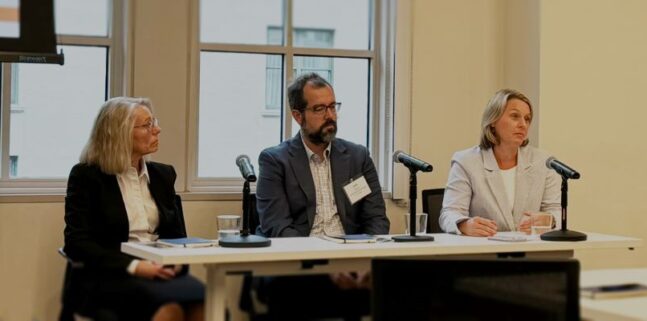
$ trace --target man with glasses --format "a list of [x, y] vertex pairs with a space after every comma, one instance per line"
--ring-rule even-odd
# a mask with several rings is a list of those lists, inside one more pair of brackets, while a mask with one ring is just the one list
[[[299, 133], [277, 146], [266, 149], [259, 156], [259, 176], [257, 186], [257, 208], [260, 221], [259, 232], [270, 237], [285, 237], [357, 234], [389, 234], [389, 226], [377, 173], [368, 151], [365, 147], [337, 138], [337, 114], [341, 106], [336, 100], [332, 86], [325, 79], [314, 73], [308, 73], [297, 78], [288, 88], [288, 97], [292, 115], [301, 128]], [[277, 311], [287, 312], [299, 319], [309, 316], [326, 317], [353, 316], [368, 314], [369, 293], [366, 289], [369, 282], [369, 275], [365, 273], [355, 274], [342, 273], [328, 276], [274, 278], [268, 287], [268, 306], [270, 315]], [[290, 315], [281, 315], [281, 319], [290, 318]]]

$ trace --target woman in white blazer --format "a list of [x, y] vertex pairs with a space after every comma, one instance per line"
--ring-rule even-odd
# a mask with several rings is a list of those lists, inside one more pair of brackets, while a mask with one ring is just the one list
[[452, 161], [439, 222], [441, 227], [445, 232], [476, 236], [492, 236], [498, 231], [521, 231], [528, 232], [530, 228], [529, 215], [534, 212], [547, 212], [553, 214], [555, 223], [560, 214], [560, 183], [559, 176], [545, 165], [548, 154], [528, 145], [528, 131], [533, 117], [532, 104], [525, 95], [515, 90], [504, 89], [498, 91], [490, 100], [483, 114], [481, 125], [481, 137], [479, 145], [453, 154]]

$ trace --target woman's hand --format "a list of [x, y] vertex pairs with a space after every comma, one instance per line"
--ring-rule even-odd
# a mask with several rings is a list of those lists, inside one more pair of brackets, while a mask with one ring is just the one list
[[473, 217], [459, 223], [458, 228], [462, 234], [469, 236], [473, 236], [486, 237], [493, 236], [497, 231], [497, 226], [495, 221], [488, 219], [480, 217]]
[[147, 261], [140, 261], [137, 265], [135, 271], [135, 275], [143, 278], [152, 279], [158, 278], [160, 279], [167, 280], [171, 279], [175, 277], [176, 273], [175, 269], [172, 267], [166, 267], [153, 262]]

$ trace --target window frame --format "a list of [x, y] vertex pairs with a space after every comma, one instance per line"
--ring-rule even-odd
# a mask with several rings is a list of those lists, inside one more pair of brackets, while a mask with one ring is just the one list
[[[397, 0], [369, 0], [372, 18], [369, 33], [369, 48], [364, 50], [352, 49], [319, 48], [297, 47], [293, 46], [293, 29], [292, 16], [293, 0], [283, 0], [283, 45], [244, 44], [226, 43], [200, 43], [200, 0], [191, 0], [191, 59], [189, 92], [189, 137], [187, 173], [185, 186], [189, 193], [215, 193], [226, 199], [240, 195], [242, 178], [223, 177], [219, 178], [198, 178], [198, 139], [200, 80], [200, 56], [202, 52], [217, 52], [263, 54], [275, 54], [282, 55], [283, 68], [282, 101], [287, 102], [285, 87], [293, 80], [294, 56], [367, 59], [369, 64], [369, 115], [367, 135], [368, 146], [380, 177], [384, 196], [390, 197], [392, 183], [392, 165], [390, 154], [393, 149], [393, 71], [395, 23]], [[292, 135], [292, 118], [287, 104], [283, 103], [280, 109], [282, 133], [281, 140], [289, 139]]]
[[[266, 82], [266, 103], [263, 112], [264, 115], [280, 116], [281, 101], [278, 106], [268, 104], [267, 93], [268, 83]], [[329, 32], [331, 36], [334, 40], [334, 29], [318, 28], [299, 27], [297, 28], [293, 28], [294, 33], [299, 34], [299, 32]], [[334, 77], [334, 67], [332, 63], [334, 58], [330, 57], [324, 57], [328, 59], [327, 63], [330, 64], [329, 68], [326, 70], [330, 73], [330, 77], [323, 77], [330, 82]], [[275, 70], [277, 69], [282, 70], [283, 68], [283, 62], [284, 61], [280, 60], [280, 67], [269, 66], [271, 60], [267, 59], [266, 66], [266, 74], [270, 69]], [[283, 28], [279, 26], [268, 26], [268, 37], [271, 30], [279, 31]], [[306, 69], [298, 67], [297, 65], [295, 69], [293, 63], [293, 74], [301, 74], [301, 70]], [[317, 47], [320, 48], [330, 48], [330, 46], [326, 46], [324, 47]], [[270, 80], [267, 76], [265, 81]], [[268, 44], [271, 43], [268, 38]], [[284, 80], [281, 78], [281, 84]]]
[[[127, 94], [128, 77], [130, 70], [125, 69], [127, 57], [126, 34], [129, 8], [132, 4], [126, 0], [110, 0], [108, 11], [108, 36], [85, 36], [57, 34], [57, 46], [77, 46], [102, 47], [107, 49], [106, 69], [107, 68], [106, 78], [105, 98]], [[9, 173], [10, 157], [9, 153], [10, 131], [11, 127], [10, 121], [12, 109], [11, 103], [12, 71], [14, 64], [10, 63], [1, 63], [2, 80], [0, 87], [2, 94], [0, 109], [0, 197], [26, 195], [64, 195], [66, 186], [67, 178], [10, 178]], [[51, 198], [44, 198], [43, 201], [51, 200]], [[29, 201], [38, 201], [36, 198]]]

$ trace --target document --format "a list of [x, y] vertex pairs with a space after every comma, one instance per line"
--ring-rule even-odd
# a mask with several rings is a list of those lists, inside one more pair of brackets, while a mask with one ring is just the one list
[[493, 236], [487, 238], [490, 240], [508, 242], [522, 242], [527, 241], [531, 239], [531, 236], [528, 236], [524, 234], [517, 232], [499, 232]]
[[190, 248], [194, 248], [215, 246], [218, 244], [217, 240], [212, 240], [194, 237], [185, 237], [187, 238], [163, 239], [158, 239], [156, 244], [163, 247], [171, 247]]
[[331, 242], [340, 243], [376, 243], [376, 237], [368, 234], [350, 234], [348, 235], [339, 235], [335, 236], [327, 235], [323, 235], [321, 238]]

